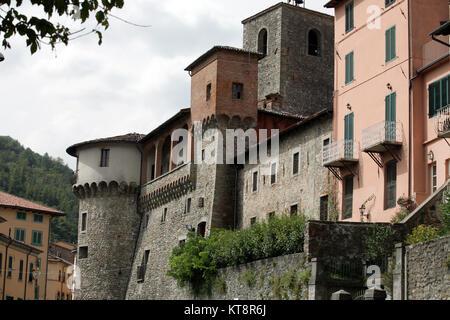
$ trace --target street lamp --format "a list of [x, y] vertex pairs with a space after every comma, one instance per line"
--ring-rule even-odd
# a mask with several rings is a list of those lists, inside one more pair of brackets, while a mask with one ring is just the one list
[[362, 218], [367, 217], [368, 220], [370, 215], [371, 214], [365, 214], [366, 207], [364, 203], [360, 208], [359, 211], [360, 209], [361, 218], [364, 219]]
[[0, 62], [4, 61], [5, 59], [4, 55], [1, 53], [0, 54]]

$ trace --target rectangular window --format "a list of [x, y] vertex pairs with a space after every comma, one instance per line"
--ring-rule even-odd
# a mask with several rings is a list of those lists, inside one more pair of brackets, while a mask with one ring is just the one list
[[293, 216], [297, 215], [298, 211], [298, 204], [294, 204], [296, 205], [292, 205], [290, 208], [290, 215]]
[[385, 7], [387, 7], [394, 3], [396, 1], [394, 0], [385, 0]]
[[12, 277], [13, 263], [13, 257], [11, 256], [9, 256], [8, 260], [8, 264], [7, 277], [10, 278]]
[[252, 187], [253, 192], [256, 192], [258, 189], [258, 173], [256, 170], [253, 174], [253, 189]]
[[208, 84], [206, 88], [206, 101], [209, 101], [211, 98], [211, 93], [212, 85], [210, 84]]
[[346, 24], [345, 29], [346, 27], [346, 33], [354, 29], [354, 2], [352, 1], [346, 5], [345, 8], [345, 12]]
[[21, 220], [26, 221], [26, 213], [24, 212], [17, 212], [16, 217], [17, 220]]
[[354, 113], [352, 113], [345, 116], [345, 120], [344, 137], [345, 138], [344, 153], [345, 158], [350, 159], [354, 158], [354, 142], [353, 144], [354, 136]]
[[232, 98], [235, 99], [243, 99], [243, 89], [244, 87], [242, 83], [233, 83], [232, 86]]
[[250, 224], [252, 227], [255, 223], [256, 225], [257, 219], [256, 217], [252, 217], [250, 220]]
[[144, 229], [147, 229], [149, 221], [150, 215], [148, 214], [145, 215]]
[[354, 53], [353, 51], [351, 52], [345, 56], [345, 83], [346, 85], [354, 81]]
[[110, 149], [102, 149], [101, 152], [101, 158], [100, 167], [109, 167], [109, 163]]
[[188, 198], [186, 201], [185, 215], [186, 214], [190, 214], [191, 212], [192, 198]]
[[344, 220], [352, 218], [353, 214], [352, 209], [353, 211], [353, 188], [354, 176], [349, 176], [345, 178], [344, 183], [344, 191], [343, 212], [343, 218]]
[[277, 180], [277, 163], [272, 163], [271, 168], [271, 184], [275, 184]]
[[431, 193], [433, 193], [437, 191], [437, 164], [435, 163], [430, 166], [430, 177], [431, 189]]
[[30, 263], [30, 267], [28, 275], [28, 282], [32, 282], [33, 280], [33, 276], [34, 264], [32, 263]]
[[437, 115], [437, 113], [441, 108], [445, 107], [450, 104], [450, 97], [449, 99], [450, 91], [450, 75], [449, 75], [435, 82], [430, 84], [428, 89], [429, 93], [429, 117], [431, 118]]
[[294, 153], [293, 158], [293, 175], [295, 175], [299, 173], [299, 160], [300, 160], [299, 156], [300, 156], [299, 152], [295, 152], [297, 153]]
[[162, 223], [166, 222], [168, 210], [168, 208], [164, 208], [161, 218], [161, 223]]
[[19, 267], [19, 271], [18, 280], [21, 281], [23, 280], [23, 275], [24, 261], [22, 260], [20, 260]]
[[385, 31], [386, 49], [386, 63], [391, 62], [389, 61], [395, 60], [396, 56], [396, 27], [394, 26]]
[[32, 245], [42, 246], [42, 232], [40, 231], [32, 231]]
[[397, 189], [397, 163], [394, 161], [391, 162], [386, 165], [386, 178], [385, 195], [386, 201], [385, 205], [385, 209], [388, 209], [395, 208], [397, 199], [396, 197]]
[[385, 121], [386, 119], [385, 128], [385, 140], [388, 141], [395, 141], [397, 140], [396, 119], [396, 94], [395, 92], [385, 97]]
[[37, 223], [43, 223], [43, 217], [44, 216], [35, 214], [34, 217], [34, 222]]
[[87, 259], [88, 257], [88, 247], [86, 246], [84, 247], [80, 247], [79, 249], [79, 253], [78, 253], [80, 261], [82, 259]]
[[82, 213], [81, 220], [81, 232], [86, 232], [87, 230], [87, 213]]
[[17, 241], [25, 243], [25, 231], [24, 229], [16, 228], [15, 231], [15, 235], [14, 239]]
[[320, 220], [323, 221], [327, 221], [328, 219], [328, 203], [329, 199], [328, 195], [326, 196], [322, 196], [320, 199]]

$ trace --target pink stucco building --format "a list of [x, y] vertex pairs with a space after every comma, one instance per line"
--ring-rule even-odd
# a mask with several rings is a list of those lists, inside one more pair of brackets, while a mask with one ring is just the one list
[[[381, 222], [389, 222], [398, 210], [398, 199], [402, 197], [414, 197], [419, 204], [448, 179], [450, 169], [449, 108], [449, 60], [448, 33], [449, 5], [447, 0], [334, 0], [327, 2], [326, 7], [335, 9], [335, 80], [334, 103], [334, 142], [324, 147], [323, 164], [339, 178], [336, 189], [341, 210], [341, 220]], [[363, 206], [364, 217], [360, 214]]]

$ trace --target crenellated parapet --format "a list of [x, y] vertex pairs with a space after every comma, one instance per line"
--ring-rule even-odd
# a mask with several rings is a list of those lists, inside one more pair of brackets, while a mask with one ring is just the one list
[[119, 184], [118, 182], [114, 181], [108, 182], [103, 181], [99, 183], [95, 183], [80, 185], [74, 185], [72, 189], [74, 194], [77, 198], [82, 199], [97, 197], [113, 196], [122, 195], [129, 195], [138, 194], [139, 188], [137, 184], [133, 182], [129, 183], [123, 182]]
[[195, 189], [195, 185], [193, 177], [191, 175], [187, 175], [180, 178], [156, 189], [147, 194], [143, 195], [139, 200], [139, 212], [145, 212], [159, 207], [174, 200], [178, 199], [189, 193]]

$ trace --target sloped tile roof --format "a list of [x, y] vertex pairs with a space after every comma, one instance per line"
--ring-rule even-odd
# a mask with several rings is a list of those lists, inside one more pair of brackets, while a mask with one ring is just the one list
[[31, 201], [0, 191], [0, 207], [34, 212], [39, 213], [50, 214], [56, 216], [64, 216], [65, 213], [55, 209], [41, 205]]

